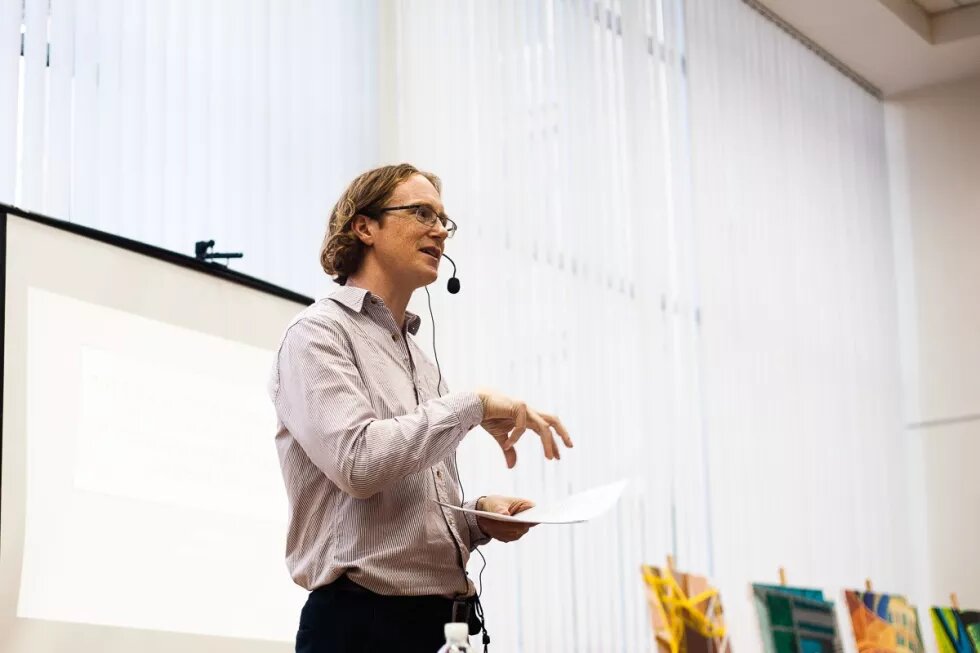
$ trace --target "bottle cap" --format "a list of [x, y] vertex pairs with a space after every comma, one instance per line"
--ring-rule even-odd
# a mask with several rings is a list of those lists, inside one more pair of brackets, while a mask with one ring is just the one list
[[444, 627], [444, 631], [445, 637], [448, 643], [467, 643], [469, 631], [467, 623], [447, 623]]

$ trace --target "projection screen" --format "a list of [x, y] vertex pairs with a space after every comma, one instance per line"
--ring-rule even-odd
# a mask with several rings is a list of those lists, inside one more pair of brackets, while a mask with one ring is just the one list
[[274, 416], [265, 388], [275, 346], [286, 324], [310, 299], [181, 255], [1, 207], [4, 281], [2, 456], [0, 507], [0, 649], [6, 653], [84, 652], [289, 652], [305, 593], [291, 582], [283, 562], [286, 504], [274, 443]]

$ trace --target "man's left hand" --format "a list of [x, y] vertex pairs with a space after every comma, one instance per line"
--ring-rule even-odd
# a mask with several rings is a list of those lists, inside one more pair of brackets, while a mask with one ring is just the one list
[[[519, 539], [528, 532], [533, 525], [496, 520], [477, 516], [477, 521], [480, 528], [488, 537], [504, 542], [511, 542]], [[476, 505], [478, 510], [506, 515], [514, 515], [535, 506], [534, 502], [526, 499], [493, 495], [480, 498]]]

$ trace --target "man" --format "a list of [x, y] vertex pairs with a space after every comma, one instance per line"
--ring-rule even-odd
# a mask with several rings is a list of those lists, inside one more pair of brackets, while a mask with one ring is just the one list
[[[435, 281], [444, 248], [457, 226], [445, 215], [439, 178], [405, 164], [374, 169], [354, 180], [333, 208], [321, 253], [321, 265], [342, 287], [298, 315], [283, 337], [269, 388], [279, 420], [276, 441], [290, 506], [286, 561], [294, 581], [311, 591], [301, 615], [296, 652], [388, 651], [433, 653], [443, 644], [442, 625], [466, 614], [475, 590], [464, 569], [471, 550], [492, 538], [509, 543], [525, 535], [527, 526], [465, 515], [439, 506], [436, 501], [459, 505], [462, 497], [454, 458], [457, 445], [478, 424], [496, 439], [510, 468], [516, 464], [515, 444], [527, 428], [539, 435], [547, 460], [560, 459], [555, 433], [568, 448], [573, 445], [560, 420], [495, 392], [449, 392], [437, 369], [413, 340], [421, 319], [405, 310], [414, 291]], [[486, 496], [465, 506], [502, 514], [515, 514], [534, 505], [521, 498]]]

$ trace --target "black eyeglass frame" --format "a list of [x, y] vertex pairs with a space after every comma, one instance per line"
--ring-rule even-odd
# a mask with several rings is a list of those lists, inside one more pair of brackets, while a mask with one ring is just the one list
[[403, 206], [385, 207], [381, 208], [374, 211], [375, 217], [379, 214], [387, 212], [402, 210], [413, 210], [415, 219], [425, 226], [434, 226], [434, 224], [430, 224], [426, 222], [419, 217], [420, 209], [429, 209], [436, 215], [438, 220], [448, 232], [447, 238], [452, 238], [455, 234], [458, 228], [455, 222], [444, 213], [436, 213], [432, 206], [425, 204], [412, 204]]

